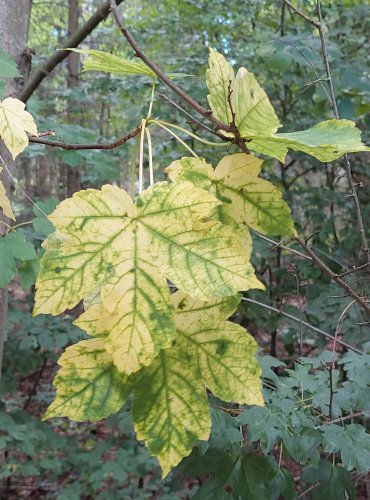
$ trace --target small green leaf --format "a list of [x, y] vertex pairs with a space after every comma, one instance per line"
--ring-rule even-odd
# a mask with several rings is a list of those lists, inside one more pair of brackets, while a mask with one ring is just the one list
[[[33, 223], [33, 227], [35, 230], [40, 232], [46, 236], [55, 230], [53, 224], [48, 220], [47, 216], [55, 209], [59, 202], [55, 197], [50, 199], [43, 202], [38, 202], [36, 207], [35, 205], [33, 209], [35, 216]], [[40, 208], [42, 211], [41, 213]], [[45, 217], [44, 212], [46, 215]]]
[[5, 50], [0, 49], [0, 78], [13, 78], [21, 76], [17, 68], [17, 66], [15, 60], [8, 54], [4, 51]]
[[30, 261], [38, 258], [32, 243], [26, 241], [21, 233], [12, 232], [4, 237], [0, 238], [0, 288], [5, 288], [17, 272], [16, 259], [24, 261]]
[[18, 232], [11, 232], [4, 238], [5, 244], [11, 253], [14, 258], [21, 260], [32, 260], [37, 258], [36, 252], [32, 243], [25, 240], [24, 236]]
[[67, 49], [69, 50], [83, 54], [87, 54], [89, 56], [84, 60], [83, 69], [85, 71], [99, 71], [116, 74], [121, 76], [138, 75], [148, 76], [152, 78], [156, 78], [156, 74], [147, 66], [143, 62], [127, 60], [103, 51], [94, 50], [72, 49]]

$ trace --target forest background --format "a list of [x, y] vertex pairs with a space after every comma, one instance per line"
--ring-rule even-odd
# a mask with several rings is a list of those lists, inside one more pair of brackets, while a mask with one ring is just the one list
[[[12, 174], [2, 170], [2, 178], [11, 192], [17, 223], [11, 239], [0, 243], [0, 329], [5, 335], [0, 415], [1, 493], [2, 498], [212, 498], [254, 498], [256, 490], [261, 498], [365, 498], [369, 497], [370, 440], [366, 430], [370, 408], [369, 389], [369, 315], [293, 240], [268, 239], [254, 233], [253, 263], [267, 290], [247, 292], [234, 318], [251, 332], [259, 344], [265, 384], [266, 408], [247, 408], [212, 400], [212, 435], [209, 445], [202, 443], [163, 481], [156, 461], [134, 437], [129, 403], [120, 412], [100, 423], [77, 423], [60, 418], [41, 423], [42, 416], [53, 397], [52, 381], [58, 369], [56, 362], [62, 349], [85, 336], [72, 322], [80, 310], [71, 310], [59, 317], [32, 316], [34, 288], [42, 242], [51, 228], [43, 214], [52, 212], [57, 203], [81, 189], [112, 183], [130, 190], [135, 141], [111, 150], [74, 150], [32, 143], [14, 164], [2, 148], [1, 153]], [[196, 0], [126, 1], [120, 8], [120, 14], [145, 53], [168, 73], [182, 73], [176, 82], [197, 101], [207, 107], [205, 81], [209, 46], [217, 49], [236, 67], [244, 66], [254, 73], [273, 103], [285, 131], [301, 130], [334, 116], [328, 83], [332, 83], [339, 117], [356, 121], [365, 143], [369, 144], [370, 106], [369, 59], [370, 5], [354, 0], [319, 2], [332, 82], [327, 80], [319, 31], [309, 20], [319, 20], [318, 2], [308, 0], [293, 3], [309, 18], [303, 20], [287, 2], [273, 1]], [[55, 64], [51, 62], [98, 10], [101, 20], [83, 39], [78, 48], [99, 49], [132, 60], [133, 52], [103, 1], [89, 0], [0, 2], [0, 98], [11, 94], [25, 100], [41, 131], [55, 131], [55, 137], [45, 136], [45, 141], [110, 144], [138, 125], [147, 112], [151, 91], [146, 78], [121, 77], [97, 72], [81, 72], [83, 57], [75, 53]], [[353, 193], [348, 183], [346, 159], [324, 164], [301, 153], [290, 152], [285, 163], [266, 158], [262, 176], [280, 187], [292, 211], [295, 223], [307, 245], [336, 276], [343, 276], [365, 302], [369, 279], [368, 255], [358, 221]], [[161, 83], [153, 109], [153, 116], [177, 124], [212, 141], [212, 137], [183, 111], [195, 112]], [[189, 152], [163, 128], [155, 127], [152, 133], [155, 180], [165, 180], [164, 167]], [[357, 193], [363, 222], [370, 221], [368, 152], [350, 154], [352, 182]], [[179, 136], [198, 154], [215, 164], [224, 154], [180, 132]], [[237, 474], [231, 464], [241, 443], [245, 451], [242, 466]], [[34, 82], [44, 64], [50, 64], [50, 72]]]

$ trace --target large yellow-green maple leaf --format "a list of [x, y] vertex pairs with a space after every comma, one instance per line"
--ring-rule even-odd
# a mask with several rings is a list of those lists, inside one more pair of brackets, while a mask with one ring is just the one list
[[[256, 358], [257, 344], [244, 328], [225, 320], [235, 311], [240, 298], [236, 296], [217, 299], [210, 302], [198, 301], [178, 291], [171, 297], [176, 313], [176, 332], [170, 348], [160, 350], [156, 358], [150, 364], [129, 377], [120, 374], [114, 365], [103, 324], [98, 321], [104, 307], [101, 303], [90, 306], [87, 311], [76, 323], [99, 337], [88, 341], [83, 341], [67, 350], [60, 360], [61, 368], [54, 382], [57, 390], [56, 398], [44, 417], [65, 416], [75, 420], [97, 420], [119, 410], [126, 400], [129, 393], [133, 392], [133, 420], [138, 439], [144, 439], [151, 454], [158, 457], [164, 476], [186, 456], [190, 453], [197, 440], [205, 440], [209, 437], [211, 425], [206, 388], [223, 400], [246, 404], [263, 405], [261, 371]], [[85, 316], [93, 309], [90, 317]]]
[[102, 190], [89, 189], [78, 193], [61, 203], [49, 217], [57, 230], [48, 237], [44, 245], [46, 252], [41, 261], [41, 269], [37, 280], [34, 313], [56, 314], [73, 307], [99, 286], [104, 310], [101, 320], [109, 336], [114, 361], [119, 370], [129, 374], [150, 363], [160, 349], [169, 346], [175, 331], [174, 314], [166, 279], [170, 280], [180, 289], [202, 300], [233, 294], [237, 291], [255, 287], [257, 281], [249, 262], [249, 255], [230, 228], [209, 218], [209, 214], [220, 202], [212, 195], [188, 182], [169, 184], [165, 182], [157, 184], [141, 194], [135, 204], [124, 190], [114, 186], [103, 186]]
[[166, 170], [172, 180], [181, 181], [189, 181], [205, 189], [216, 196], [223, 203], [214, 209], [223, 223], [242, 227], [248, 226], [264, 234], [277, 235], [288, 235], [294, 233], [294, 227], [289, 207], [283, 199], [281, 191], [270, 182], [259, 177], [262, 161], [255, 156], [240, 153], [226, 156], [220, 161], [215, 170], [202, 158], [185, 157], [172, 163]]
[[[332, 161], [349, 152], [370, 151], [368, 147], [361, 142], [361, 133], [354, 122], [349, 120], [328, 120], [306, 130], [290, 133], [277, 133], [278, 128], [282, 126], [267, 95], [257, 81], [255, 75], [243, 67], [238, 70], [236, 77], [231, 66], [225, 58], [215, 50], [211, 48], [209, 59], [209, 68], [207, 72], [207, 84], [210, 93], [208, 99], [214, 115], [226, 124], [230, 124], [234, 114], [235, 124], [241, 137], [248, 140], [248, 149], [274, 157], [284, 163], [288, 148], [304, 152], [324, 162]], [[226, 86], [232, 90], [231, 95], [227, 96], [225, 90]], [[224, 135], [230, 136], [230, 132]]]
[[11, 97], [9, 97], [0, 102], [0, 136], [11, 153], [14, 159], [28, 146], [29, 141], [28, 140], [27, 132], [36, 135], [37, 131], [36, 125], [31, 114], [25, 111], [25, 104], [21, 101]]

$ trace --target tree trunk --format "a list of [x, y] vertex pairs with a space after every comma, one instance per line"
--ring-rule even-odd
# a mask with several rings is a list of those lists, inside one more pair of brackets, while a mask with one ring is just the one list
[[[79, 54], [72, 52], [68, 58], [68, 76], [67, 83], [69, 90], [78, 87], [78, 77], [80, 69], [80, 61]], [[78, 31], [79, 19], [79, 0], [69, 0], [68, 32], [69, 38]], [[67, 197], [72, 197], [73, 193], [80, 190], [81, 182], [80, 173], [78, 169], [67, 166]], [[69, 121], [71, 121], [72, 109], [68, 109], [68, 115]], [[71, 102], [73, 107], [73, 99], [69, 102]]]
[[[27, 47], [29, 23], [32, 0], [17, 0], [13, 1], [5, 0], [0, 0], [0, 48], [15, 58], [21, 77], [8, 80], [5, 95], [8, 96], [15, 96], [19, 93], [30, 70], [31, 58], [31, 52]], [[0, 376], [1, 372], [3, 353], [3, 349], [5, 334], [5, 325], [7, 310], [7, 290], [0, 288]], [[14, 172], [14, 163], [10, 154], [1, 140], [0, 143], [0, 154], [10, 171]], [[11, 185], [11, 177], [4, 167], [0, 177], [4, 184], [8, 195], [10, 195]], [[2, 212], [0, 214], [0, 236], [4, 235], [8, 221]]]

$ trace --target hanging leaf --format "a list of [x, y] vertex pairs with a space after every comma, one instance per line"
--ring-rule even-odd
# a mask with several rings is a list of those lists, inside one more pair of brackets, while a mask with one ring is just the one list
[[126, 378], [116, 370], [112, 362], [112, 357], [106, 350], [102, 339], [83, 340], [77, 344], [67, 348], [58, 362], [61, 367], [53, 383], [57, 390], [56, 398], [49, 407], [43, 418], [46, 419], [58, 416], [67, 416], [76, 421], [93, 420], [99, 420], [119, 410], [124, 404], [129, 394], [129, 387]]
[[[0, 208], [2, 209], [5, 216], [15, 221], [16, 220], [13, 212], [12, 209], [10, 201], [7, 195], [5, 187], [2, 181], [0, 179]], [[2, 167], [0, 167], [0, 174], [2, 170]]]
[[270, 182], [259, 177], [262, 160], [250, 155], [241, 153], [225, 156], [217, 166], [215, 170], [202, 159], [186, 157], [172, 163], [166, 170], [172, 181], [189, 181], [215, 195], [223, 203], [214, 209], [223, 223], [240, 227], [248, 226], [264, 234], [277, 235], [285, 235], [294, 234], [294, 227], [289, 207], [283, 199], [280, 190]]
[[215, 117], [225, 124], [229, 125], [232, 121], [232, 113], [230, 107], [229, 98], [232, 94], [235, 76], [232, 68], [225, 58], [214, 49], [210, 48], [209, 63], [209, 68], [206, 72], [206, 79], [208, 88], [210, 93], [208, 96], [208, 101]]
[[242, 67], [238, 71], [236, 76], [232, 98], [232, 106], [235, 112], [235, 123], [241, 136], [246, 138], [253, 137], [267, 136], [276, 132], [281, 125], [272, 105], [264, 90], [259, 85], [254, 74]]
[[156, 78], [156, 74], [146, 65], [140, 61], [135, 61], [127, 60], [104, 51], [81, 49], [67, 49], [75, 52], [88, 55], [88, 57], [84, 60], [83, 67], [83, 71], [100, 71], [114, 74], [122, 76], [137, 75], [148, 76], [152, 78]]
[[[275, 158], [284, 163], [288, 149], [305, 152], [323, 162], [333, 161], [346, 153], [364, 151], [370, 151], [368, 147], [361, 142], [361, 133], [354, 122], [347, 120], [328, 120], [306, 130], [292, 133], [276, 133], [281, 126], [271, 103], [265, 92], [258, 83], [254, 75], [244, 68], [240, 68], [235, 78], [231, 66], [223, 56], [212, 49], [207, 74], [207, 82], [210, 93], [209, 100], [214, 116], [226, 124], [230, 123], [232, 115], [230, 108], [230, 102], [225, 101], [225, 80], [232, 89], [231, 102], [232, 109], [235, 116], [235, 125], [240, 133], [241, 137], [247, 140], [249, 149]], [[231, 134], [222, 132], [226, 137]]]
[[78, 193], [61, 203], [49, 217], [56, 229], [47, 239], [44, 245], [46, 252], [40, 263], [41, 269], [36, 285], [35, 314], [44, 313], [56, 314], [74, 306], [98, 286], [105, 311], [100, 320], [107, 330], [114, 360], [119, 370], [128, 374], [148, 365], [161, 349], [169, 346], [174, 334], [174, 317], [166, 278], [173, 282], [177, 287], [203, 300], [230, 295], [239, 290], [257, 286], [253, 270], [249, 265], [249, 255], [229, 228], [209, 218], [209, 214], [220, 202], [210, 194], [190, 183], [164, 183], [157, 184], [141, 194], [135, 204], [124, 190], [114, 186], [103, 186], [101, 191], [90, 189]]
[[[67, 416], [75, 420], [98, 420], [120, 409], [126, 400], [129, 393], [133, 392], [133, 420], [138, 439], [144, 439], [151, 454], [156, 455], [160, 462], [164, 476], [186, 456], [190, 453], [197, 441], [208, 439], [211, 426], [206, 387], [223, 400], [249, 404], [263, 405], [261, 373], [256, 357], [257, 345], [253, 338], [239, 325], [225, 321], [235, 310], [239, 302], [239, 297], [228, 297], [205, 303], [192, 298], [179, 291], [172, 295], [172, 302], [176, 312], [176, 330], [171, 347], [161, 350], [151, 364], [128, 378], [120, 374], [115, 367], [109, 349], [109, 340], [100, 328], [104, 330], [104, 326], [99, 320], [98, 312], [102, 312], [102, 305], [95, 304], [87, 310], [96, 309], [89, 319], [88, 330], [100, 337], [87, 341], [83, 341], [67, 350], [60, 360], [61, 368], [54, 382], [57, 390], [56, 398], [44, 417]], [[82, 321], [78, 320], [79, 327], [86, 323], [86, 318]]]
[[250, 149], [274, 157], [283, 162], [288, 151], [288, 148], [298, 151], [304, 152], [316, 158], [322, 162], [330, 162], [342, 156], [343, 154], [351, 152], [370, 151], [368, 147], [361, 142], [361, 132], [356, 126], [355, 122], [343, 119], [340, 120], [332, 119], [320, 123], [313, 127], [306, 130], [292, 133], [279, 133], [267, 138], [256, 138], [247, 144]]
[[21, 101], [11, 97], [9, 97], [0, 102], [0, 136], [11, 153], [14, 159], [28, 146], [29, 142], [26, 132], [37, 136], [37, 130], [36, 125], [31, 114], [25, 111], [25, 104]]

